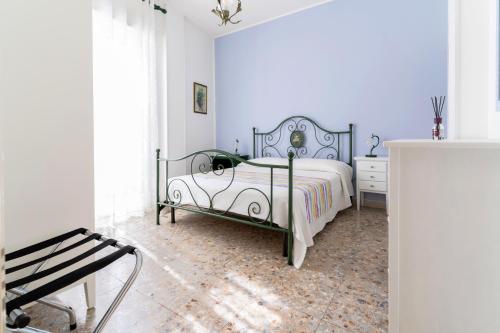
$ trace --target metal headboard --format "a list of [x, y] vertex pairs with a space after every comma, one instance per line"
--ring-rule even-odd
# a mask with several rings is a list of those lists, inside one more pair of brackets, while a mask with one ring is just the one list
[[345, 131], [333, 131], [327, 130], [320, 126], [313, 120], [304, 116], [293, 116], [283, 120], [274, 130], [267, 132], [258, 132], [254, 126], [253, 131], [253, 157], [280, 157], [285, 158], [289, 152], [293, 152], [296, 158], [321, 158], [342, 160], [344, 156], [342, 149], [344, 145], [342, 139], [346, 136], [348, 137], [349, 155], [345, 158], [345, 162], [352, 166], [353, 160], [353, 124], [349, 124], [349, 130]]

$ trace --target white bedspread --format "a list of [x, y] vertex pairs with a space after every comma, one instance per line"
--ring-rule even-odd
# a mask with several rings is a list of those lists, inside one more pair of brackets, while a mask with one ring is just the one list
[[[169, 196], [177, 203], [209, 207], [212, 197], [212, 209], [223, 211], [228, 211], [257, 219], [266, 219], [270, 214], [270, 208], [266, 197], [271, 199], [270, 185], [247, 179], [253, 173], [261, 180], [270, 174], [270, 169], [251, 166], [243, 163], [233, 169], [226, 169], [222, 176], [215, 175], [211, 172], [207, 174], [199, 174], [177, 177], [169, 179]], [[333, 197], [332, 205], [319, 216], [311, 218], [311, 214], [307, 215], [306, 202], [303, 191], [294, 186], [293, 201], [294, 247], [293, 259], [295, 268], [300, 268], [304, 260], [308, 247], [314, 245], [313, 237], [324, 228], [327, 223], [333, 220], [338, 212], [351, 206], [350, 197], [353, 193], [352, 182], [352, 168], [343, 162], [334, 161], [301, 159], [294, 161], [294, 177], [310, 177], [329, 182]], [[284, 228], [288, 228], [288, 188], [274, 185], [273, 190], [273, 222]], [[286, 164], [288, 160], [280, 159], [261, 158], [252, 161], [257, 163], [268, 164]], [[284, 178], [288, 173], [287, 169], [274, 169], [274, 175], [278, 178]], [[239, 178], [238, 173], [245, 174], [247, 178]], [[233, 171], [237, 175], [231, 184]]]

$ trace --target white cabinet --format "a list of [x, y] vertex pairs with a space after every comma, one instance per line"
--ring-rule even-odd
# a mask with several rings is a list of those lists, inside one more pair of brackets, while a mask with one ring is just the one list
[[[357, 199], [357, 209], [359, 210], [363, 203], [364, 199], [364, 193], [367, 192], [372, 193], [387, 194], [387, 169], [388, 157], [382, 157], [370, 158], [368, 157], [355, 157], [356, 165], [356, 177]], [[387, 202], [387, 195], [386, 200]]]
[[500, 332], [500, 201], [500, 142], [469, 142], [396, 141], [384, 143], [389, 149], [389, 295], [389, 333], [469, 333], [473, 332], [490, 333]]

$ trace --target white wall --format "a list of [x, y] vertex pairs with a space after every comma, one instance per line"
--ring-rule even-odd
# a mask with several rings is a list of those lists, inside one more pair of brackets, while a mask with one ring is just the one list
[[500, 113], [496, 112], [497, 83], [496, 78], [498, 73], [496, 60], [497, 46], [497, 0], [449, 0], [449, 7], [449, 107], [449, 133], [451, 138], [462, 139], [472, 139], [500, 137]]
[[19, 1], [2, 1], [0, 11], [0, 52], [2, 56], [0, 66], [0, 109], [2, 116], [0, 131], [4, 138], [5, 170], [5, 201], [6, 245], [8, 250], [13, 250], [50, 237], [77, 227], [94, 228], [92, 85], [92, 32], [91, 1], [43, 0], [23, 0]]
[[[176, 158], [184, 156], [186, 152], [186, 84], [184, 24], [184, 16], [174, 9], [169, 6], [167, 16], [167, 111], [168, 137], [167, 141], [169, 158]], [[176, 175], [180, 175], [185, 173], [185, 163], [171, 163], [170, 168], [171, 176]], [[161, 155], [165, 156], [165, 153]]]
[[[214, 39], [185, 18], [183, 14], [170, 4], [168, 8], [167, 21], [167, 45], [168, 107], [168, 158], [174, 158], [181, 157], [196, 151], [215, 148], [215, 116], [214, 51]], [[208, 115], [194, 114], [193, 109], [193, 82], [198, 82], [208, 86]], [[183, 163], [175, 163], [170, 166], [170, 176], [189, 173], [190, 166]]]
[[[215, 147], [214, 125], [215, 123], [215, 103], [214, 64], [214, 41], [208, 34], [198, 28], [189, 21], [185, 19], [185, 44], [186, 66], [186, 113], [187, 151], [191, 152], [203, 149], [210, 149]], [[196, 82], [208, 86], [208, 114], [206, 115], [193, 112], [193, 83]]]

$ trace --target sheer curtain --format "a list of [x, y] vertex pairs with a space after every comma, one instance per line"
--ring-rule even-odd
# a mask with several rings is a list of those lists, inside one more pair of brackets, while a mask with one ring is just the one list
[[166, 146], [165, 140], [166, 98], [166, 50], [165, 25], [166, 15], [154, 10], [152, 1], [130, 0], [94, 0], [93, 5], [94, 96], [95, 185], [96, 222], [101, 225], [122, 221], [134, 216], [142, 216], [154, 207], [155, 195], [155, 148]]

